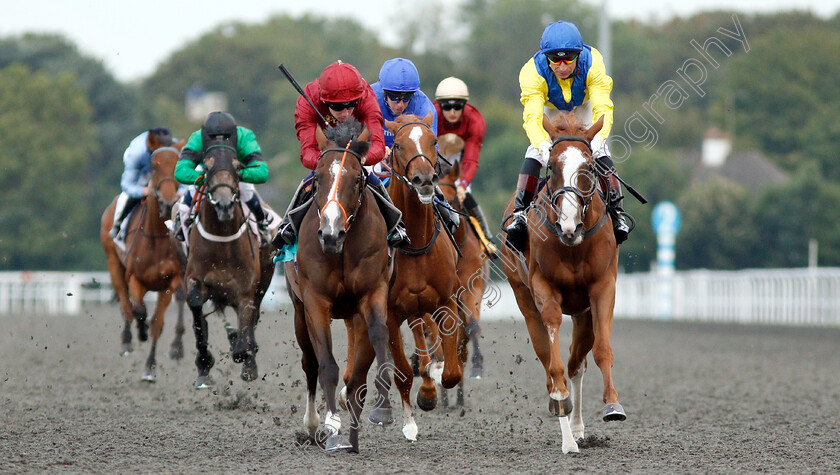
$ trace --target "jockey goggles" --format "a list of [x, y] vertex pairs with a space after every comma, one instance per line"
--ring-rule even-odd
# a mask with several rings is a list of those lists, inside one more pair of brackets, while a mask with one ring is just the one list
[[410, 102], [414, 92], [402, 92], [388, 91], [384, 91], [384, 94], [387, 99], [393, 102]]
[[461, 100], [447, 100], [445, 101], [439, 101], [440, 106], [443, 111], [448, 111], [453, 110], [459, 111], [464, 109], [465, 105], [465, 101]]
[[324, 102], [329, 108], [335, 111], [342, 111], [346, 109], [356, 108], [360, 100], [356, 99], [351, 101], [341, 102]]
[[545, 53], [546, 58], [553, 64], [570, 64], [578, 59], [579, 54], [578, 52], [562, 51], [553, 52]]

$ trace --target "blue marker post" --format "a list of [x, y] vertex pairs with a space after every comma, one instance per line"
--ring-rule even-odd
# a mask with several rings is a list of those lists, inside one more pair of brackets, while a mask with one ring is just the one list
[[677, 206], [668, 200], [656, 204], [652, 214], [652, 224], [657, 236], [657, 272], [659, 283], [658, 316], [663, 319], [668, 319], [672, 318], [673, 296], [673, 282], [675, 255], [675, 239], [681, 225], [681, 217]]

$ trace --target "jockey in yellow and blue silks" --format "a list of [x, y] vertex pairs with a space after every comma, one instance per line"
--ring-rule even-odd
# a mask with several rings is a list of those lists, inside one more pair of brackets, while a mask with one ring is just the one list
[[[240, 193], [241, 199], [253, 213], [258, 225], [263, 244], [271, 242], [271, 237], [268, 228], [273, 216], [264, 210], [254, 185], [267, 182], [269, 174], [268, 167], [262, 156], [260, 147], [252, 130], [238, 125], [232, 115], [226, 112], [216, 111], [208, 115], [201, 129], [193, 133], [182, 150], [175, 171], [175, 178], [181, 183], [194, 185], [204, 172], [196, 169], [202, 163], [204, 156], [204, 146], [211, 141], [222, 141], [231, 145], [237, 151], [237, 158], [243, 166], [240, 172]], [[184, 204], [191, 207], [191, 195], [188, 191], [184, 197]], [[182, 239], [182, 234], [176, 232], [176, 237]]]
[[583, 43], [579, 30], [572, 22], [556, 21], [546, 26], [540, 41], [540, 50], [521, 67], [519, 78], [523, 108], [523, 126], [530, 142], [518, 180], [512, 220], [505, 228], [510, 243], [519, 249], [527, 235], [527, 209], [535, 196], [541, 169], [547, 165], [551, 144], [550, 137], [542, 126], [543, 116], [559, 110], [572, 111], [593, 122], [603, 117], [603, 127], [591, 142], [593, 154], [600, 169], [609, 177], [602, 180], [606, 190], [606, 201], [612, 215], [616, 242], [620, 244], [625, 240], [632, 228], [627, 222], [621, 203], [623, 199], [618, 180], [612, 172], [614, 168], [606, 143], [613, 121], [613, 103], [610, 98], [613, 82], [611, 77], [607, 75], [603, 57], [597, 49]]

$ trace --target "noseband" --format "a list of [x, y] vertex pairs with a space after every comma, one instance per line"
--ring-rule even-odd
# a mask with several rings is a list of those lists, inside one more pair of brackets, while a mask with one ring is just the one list
[[[430, 165], [435, 166], [430, 157], [423, 153], [418, 153], [411, 157], [403, 168], [403, 173], [398, 172], [394, 164], [394, 156], [396, 147], [392, 147], [388, 160], [389, 164], [393, 171], [393, 175], [410, 187], [412, 186], [406, 175], [411, 163], [418, 158], [422, 158], [428, 161]], [[394, 133], [395, 140], [398, 133], [405, 127], [411, 125], [420, 125], [425, 127], [434, 132], [429, 125], [421, 121], [411, 121], [413, 122], [408, 122], [400, 126]]]
[[[596, 193], [596, 180], [593, 178], [592, 183], [593, 190], [586, 194], [577, 187], [571, 186], [565, 186], [557, 190], [552, 190], [550, 179], [546, 184], [546, 191], [549, 197], [549, 204], [556, 214], [560, 214], [556, 208], [556, 200], [568, 192], [576, 195], [582, 202], [581, 220], [583, 220], [587, 214], [593, 199], [594, 193]], [[550, 150], [554, 148], [558, 143], [565, 141], [577, 141], [585, 144], [589, 150], [591, 155], [592, 150], [590, 142], [585, 138], [578, 136], [560, 136], [553, 140]], [[604, 225], [608, 213], [606, 211], [599, 221], [593, 227], [583, 232], [583, 238], [588, 237], [597, 232]], [[556, 228], [556, 223], [549, 223], [547, 213], [541, 217], [543, 225], [556, 236], [560, 236], [560, 232]], [[594, 175], [590, 164], [588, 172]]]
[[[220, 171], [229, 171], [236, 179], [234, 185], [226, 183], [218, 183], [211, 186], [204, 192], [206, 194], [209, 201], [214, 207], [219, 203], [212, 196], [213, 192], [221, 188], [229, 188], [233, 195], [233, 201], [234, 203], [238, 202], [240, 198], [238, 185], [239, 179], [239, 172], [236, 170], [231, 159], [230, 165], [225, 164], [219, 167], [215, 166], [210, 170], [206, 170], [206, 183], [209, 183], [214, 175]], [[231, 146], [222, 144], [212, 145], [205, 150], [205, 160], [206, 158], [207, 152], [215, 148], [221, 148], [229, 150], [236, 154], [236, 150]]]

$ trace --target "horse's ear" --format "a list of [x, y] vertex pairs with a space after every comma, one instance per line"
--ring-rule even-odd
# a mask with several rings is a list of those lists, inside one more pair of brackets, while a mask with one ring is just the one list
[[172, 145], [172, 146], [178, 150], [181, 151], [186, 143], [186, 139], [183, 139]]
[[385, 127], [389, 130], [394, 133], [396, 133], [396, 130], [399, 128], [397, 123], [394, 121], [385, 120], [384, 123]]
[[357, 141], [368, 141], [368, 140], [370, 136], [370, 131], [369, 129], [366, 125], [357, 138]]
[[151, 132], [151, 131], [148, 133], [147, 140], [147, 145], [149, 149], [154, 151], [155, 150], [161, 147], [161, 144], [158, 139], [157, 134]]
[[584, 136], [587, 140], [591, 141], [598, 132], [602, 129], [604, 120], [604, 116], [601, 116], [590, 128], [585, 131]]
[[319, 146], [319, 150], [325, 150], [328, 146], [328, 140], [323, 130], [320, 126], [317, 126], [315, 132], [316, 140]]
[[542, 121], [542, 125], [544, 129], [552, 138], [557, 135], [557, 128], [552, 124], [551, 119], [544, 113]]
[[423, 118], [423, 122], [430, 127], [433, 121], [433, 116], [431, 111]]

